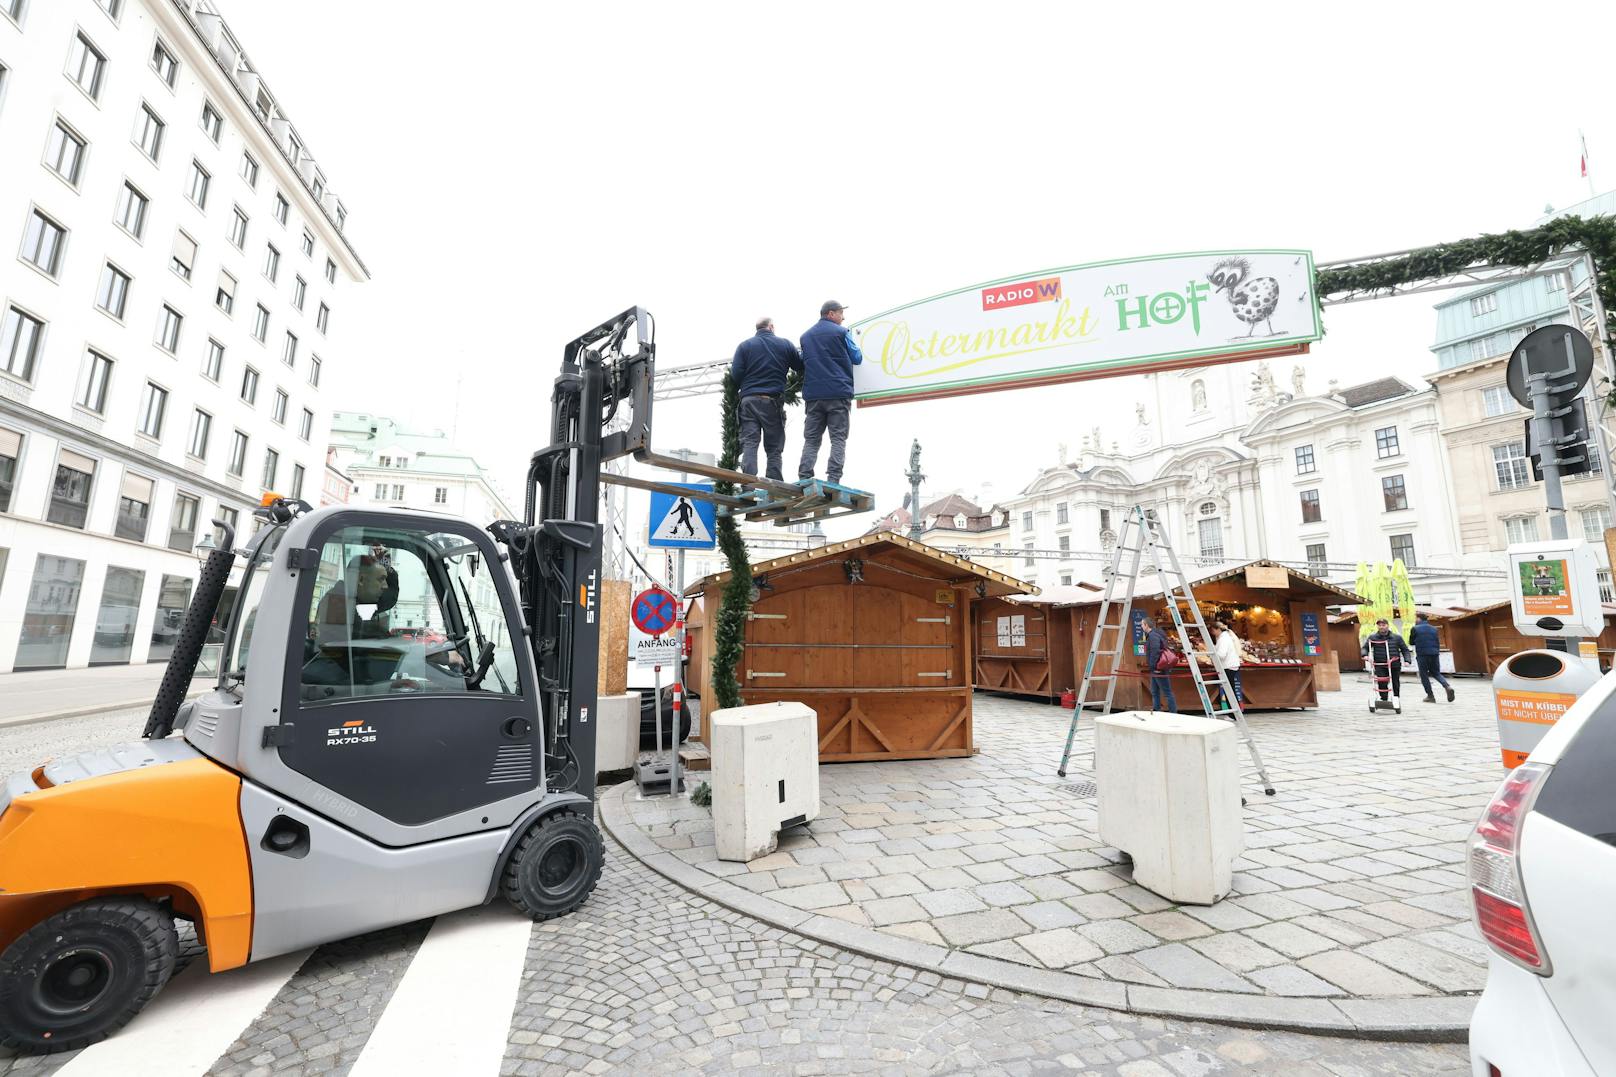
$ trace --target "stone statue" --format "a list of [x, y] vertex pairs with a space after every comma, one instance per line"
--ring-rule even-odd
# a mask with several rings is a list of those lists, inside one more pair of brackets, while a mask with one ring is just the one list
[[1058, 457], [1059, 463], [1063, 466], [1068, 463], [1069, 451], [1068, 443], [1062, 442], [1058, 444]]
[[1304, 385], [1305, 379], [1305, 369], [1300, 365], [1294, 365], [1292, 372], [1292, 383], [1293, 393], [1296, 398], [1305, 395]]
[[1142, 427], [1148, 426], [1149, 422], [1146, 415], [1146, 406], [1141, 402], [1136, 404], [1135, 409], [1137, 424]]
[[910, 455], [910, 471], [919, 471], [921, 448], [918, 439], [913, 439]]
[[1102, 451], [1101, 431], [1099, 426], [1094, 426], [1092, 432], [1092, 440], [1093, 450], [1097, 453]]
[[1252, 394], [1254, 399], [1263, 404], [1272, 404], [1277, 396], [1277, 390], [1269, 364], [1266, 360], [1258, 364], [1257, 369], [1252, 378]]
[[1192, 383], [1192, 409], [1197, 412], [1206, 410], [1207, 404], [1207, 397], [1204, 382], [1198, 379]]

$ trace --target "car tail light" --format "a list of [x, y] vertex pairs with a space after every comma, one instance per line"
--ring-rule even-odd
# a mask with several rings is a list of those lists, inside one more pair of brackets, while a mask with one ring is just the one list
[[1523, 763], [1510, 772], [1485, 809], [1472, 834], [1468, 859], [1474, 917], [1479, 933], [1498, 954], [1539, 975], [1548, 976], [1552, 970], [1533, 921], [1521, 877], [1519, 860], [1521, 828], [1549, 769], [1541, 764]]

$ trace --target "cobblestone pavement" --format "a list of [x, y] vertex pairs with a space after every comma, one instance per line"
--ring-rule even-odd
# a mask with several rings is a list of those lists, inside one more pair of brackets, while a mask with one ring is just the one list
[[[721, 881], [769, 899], [791, 917], [775, 921], [814, 934], [805, 917], [830, 918], [934, 948], [1068, 973], [1108, 987], [1131, 1008], [1183, 1014], [1233, 1014], [1308, 1027], [1430, 1025], [1461, 1029], [1486, 976], [1486, 950], [1470, 925], [1462, 844], [1501, 775], [1490, 691], [1484, 681], [1460, 682], [1458, 703], [1423, 704], [1407, 696], [1403, 715], [1367, 713], [1367, 681], [1350, 678], [1318, 711], [1258, 713], [1248, 721], [1279, 794], [1268, 799], [1249, 773], [1245, 855], [1236, 864], [1233, 896], [1211, 907], [1177, 906], [1133, 883], [1128, 859], [1098, 838], [1095, 801], [1080, 785], [1091, 762], [1093, 722], [1083, 720], [1068, 780], [1054, 774], [1071, 712], [1040, 703], [978, 693], [974, 700], [977, 756], [967, 759], [821, 766], [821, 815], [807, 830], [785, 835], [778, 852], [745, 865], [716, 860], [709, 812], [685, 801], [622, 799], [637, 826], [660, 847], [701, 872], [696, 889], [709, 893]], [[765, 907], [725, 901], [752, 913]]]
[[[679, 1072], [978, 1074], [1061, 1072], [1139, 1077], [1192, 1077], [1220, 1073], [1319, 1075], [1468, 1074], [1465, 1051], [1457, 1046], [1340, 1039], [1153, 1018], [1041, 999], [877, 960], [765, 924], [674, 887], [609, 841], [606, 873], [590, 902], [572, 917], [534, 927], [500, 1072], [507, 1075], [670, 1073]], [[207, 1073], [221, 1075], [344, 1074], [359, 1056], [429, 925], [418, 923], [320, 947]], [[60, 752], [128, 739], [128, 717], [51, 722]], [[0, 1050], [0, 1076], [56, 1074], [74, 1055], [16, 1058]], [[0, 751], [0, 771], [33, 761], [38, 746], [13, 746], [8, 739]]]

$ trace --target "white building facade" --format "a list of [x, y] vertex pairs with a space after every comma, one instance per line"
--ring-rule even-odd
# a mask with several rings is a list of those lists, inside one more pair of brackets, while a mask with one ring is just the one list
[[0, 252], [0, 435], [0, 671], [165, 660], [199, 568], [192, 549], [214, 517], [251, 532], [251, 512], [266, 490], [315, 500], [323, 480], [329, 411], [320, 392], [321, 373], [334, 358], [330, 334], [341, 321], [340, 290], [369, 275], [343, 234], [346, 210], [231, 32], [206, 0], [0, 0]]
[[348, 504], [413, 509], [444, 513], [484, 526], [498, 519], [520, 519], [520, 512], [511, 505], [487, 471], [472, 456], [458, 449], [442, 431], [413, 432], [389, 417], [363, 412], [335, 411], [330, 419], [330, 466], [350, 481]]

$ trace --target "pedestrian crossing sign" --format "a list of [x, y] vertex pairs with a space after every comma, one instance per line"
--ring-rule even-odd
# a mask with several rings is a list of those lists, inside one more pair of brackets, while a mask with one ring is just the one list
[[[648, 522], [648, 545], [652, 547], [695, 549], [713, 549], [716, 544], [716, 512], [713, 502], [696, 497], [653, 491], [650, 495]], [[713, 490], [712, 484], [670, 484], [684, 489], [709, 493]]]

